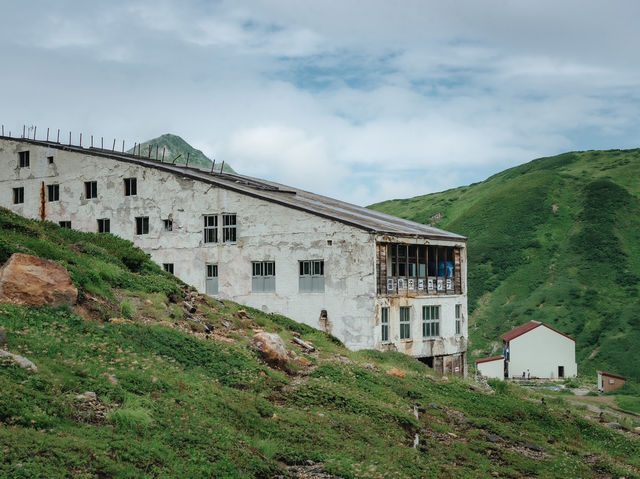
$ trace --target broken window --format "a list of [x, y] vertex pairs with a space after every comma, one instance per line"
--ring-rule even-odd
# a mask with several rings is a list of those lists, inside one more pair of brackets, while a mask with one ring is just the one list
[[54, 162], [54, 157], [52, 156], [47, 156], [48, 164], [53, 164]]
[[137, 195], [137, 178], [125, 178], [124, 181], [124, 195], [127, 196], [133, 196]]
[[395, 293], [394, 287], [396, 283], [398, 290], [406, 289], [410, 291], [423, 291], [433, 293], [437, 291], [453, 291], [461, 286], [453, 280], [456, 276], [455, 258], [457, 249], [453, 247], [400, 244], [388, 244], [386, 254], [381, 256], [380, 261], [384, 261], [386, 267], [379, 269], [387, 272], [387, 293]]
[[299, 262], [299, 292], [308, 293], [325, 292], [324, 277], [324, 260], [306, 260]]
[[135, 218], [136, 222], [136, 233], [137, 235], [148, 234], [149, 232], [149, 217], [137, 217]]
[[59, 185], [55, 184], [51, 185], [47, 185], [47, 197], [49, 202], [52, 202], [59, 201]]
[[98, 233], [110, 233], [110, 219], [104, 218], [97, 220], [98, 226]]
[[218, 264], [206, 264], [206, 293], [209, 295], [217, 295], [219, 290], [218, 289]]
[[411, 316], [410, 318], [411, 308], [409, 307], [401, 307], [399, 308], [400, 316], [399, 324], [400, 328], [400, 340], [407, 340], [411, 339]]
[[17, 188], [13, 188], [13, 203], [16, 204], [20, 204], [24, 203], [24, 187], [19, 187]]
[[461, 312], [462, 305], [460, 304], [456, 304], [455, 307], [455, 334], [460, 336], [461, 332], [461, 321], [462, 317]]
[[236, 214], [222, 214], [223, 224], [223, 243], [236, 243], [236, 233], [237, 223]]
[[271, 261], [264, 261], [260, 262], [252, 262], [252, 292], [275, 292], [275, 262]]
[[71, 229], [71, 221], [60, 221], [59, 224], [60, 227], [64, 228]]
[[163, 263], [163, 270], [169, 273], [174, 274], [174, 264], [172, 263]]
[[95, 181], [88, 181], [90, 182], [85, 182], [85, 199], [92, 199], [97, 198], [97, 182]]
[[218, 243], [217, 225], [218, 227], [218, 219], [216, 215], [204, 215], [204, 243]]
[[18, 153], [19, 155], [19, 167], [24, 168], [26, 168], [30, 166], [30, 152], [28, 151], [23, 151]]
[[439, 327], [440, 323], [440, 306], [423, 306], [422, 310], [423, 328], [423, 337], [426, 338], [435, 337], [439, 337], [440, 335]]
[[163, 221], [164, 227], [164, 231], [165, 231], [169, 232], [173, 230], [173, 221], [170, 219], [166, 219], [164, 220]]
[[389, 342], [389, 307], [381, 307], [381, 339], [383, 343]]

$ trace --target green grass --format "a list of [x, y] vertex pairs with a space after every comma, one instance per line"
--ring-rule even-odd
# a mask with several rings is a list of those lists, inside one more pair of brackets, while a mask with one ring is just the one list
[[[0, 326], [6, 331], [9, 351], [25, 356], [37, 364], [38, 372], [23, 370], [7, 359], [0, 362], [0, 477], [24, 478], [177, 477], [267, 478], [286, 473], [283, 465], [320, 461], [325, 471], [344, 478], [503, 477], [599, 477], [606, 475], [633, 477], [640, 465], [640, 442], [582, 417], [581, 412], [567, 414], [568, 405], [559, 396], [544, 404], [530, 400], [533, 394], [508, 383], [492, 382], [496, 394], [488, 395], [470, 389], [468, 380], [453, 377], [448, 382], [434, 381], [434, 372], [417, 360], [397, 352], [348, 351], [336, 338], [281, 316], [265, 313], [227, 301], [223, 304], [202, 298], [197, 312], [214, 326], [217, 335], [213, 339], [195, 335], [180, 326], [174, 301], [179, 300], [186, 287], [162, 271], [128, 243], [114, 237], [77, 233], [49, 224], [24, 220], [0, 209], [1, 251], [26, 251], [53, 259], [68, 267], [82, 294], [78, 309], [0, 305]], [[257, 327], [280, 334], [292, 350], [312, 360], [312, 369], [292, 368], [292, 374], [267, 367], [248, 343]], [[101, 300], [109, 312], [131, 317], [131, 322], [104, 322], [101, 315], [84, 320], [86, 304]], [[315, 345], [319, 352], [307, 355], [291, 342], [294, 332]], [[543, 449], [544, 457], [527, 457], [530, 445]], [[395, 367], [407, 375], [402, 379], [385, 373]], [[97, 405], [82, 398], [87, 391], [96, 393]], [[244, 308], [254, 319], [245, 319], [237, 312]], [[498, 443], [488, 441], [489, 433], [501, 436]], [[421, 438], [418, 448], [412, 448], [415, 433]], [[588, 464], [584, 456], [598, 458]]]
[[371, 206], [378, 210], [423, 223], [438, 213], [442, 215], [437, 226], [468, 237], [468, 267], [470, 352], [472, 358], [494, 354], [502, 333], [531, 320], [539, 320], [559, 329], [577, 339], [576, 352], [580, 374], [595, 376], [596, 369], [610, 370], [640, 381], [640, 356], [634, 353], [640, 346], [640, 301], [638, 297], [640, 281], [640, 184], [640, 150], [612, 150], [606, 151], [575, 152], [537, 160], [499, 173], [480, 183], [411, 199], [389, 201]]

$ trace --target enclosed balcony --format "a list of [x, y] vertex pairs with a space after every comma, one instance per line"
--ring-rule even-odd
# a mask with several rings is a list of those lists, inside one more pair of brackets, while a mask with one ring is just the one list
[[387, 295], [406, 295], [410, 296], [448, 294], [462, 294], [460, 251], [459, 247], [418, 245], [390, 243], [378, 243], [377, 255], [378, 294]]

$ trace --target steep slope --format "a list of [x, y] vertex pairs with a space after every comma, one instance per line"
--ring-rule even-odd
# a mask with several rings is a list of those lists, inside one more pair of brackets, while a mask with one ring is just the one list
[[[195, 167], [203, 169], [210, 170], [212, 166], [212, 161], [203, 152], [192, 147], [180, 137], [172, 134], [164, 134], [157, 138], [152, 139], [140, 144], [139, 149], [135, 146], [135, 153], [133, 148], [127, 152], [135, 155], [139, 151], [142, 156], [149, 156], [149, 147], [151, 147], [151, 154], [155, 159], [156, 149], [158, 152], [158, 158], [162, 156], [163, 147], [165, 150], [165, 161], [169, 162], [174, 160], [178, 164], [185, 164], [189, 157], [189, 165]], [[229, 173], [234, 173], [234, 170], [225, 161], [223, 171]], [[218, 160], [215, 167], [217, 172], [223, 164]]]
[[507, 170], [479, 183], [438, 193], [405, 200], [395, 200], [372, 205], [373, 209], [421, 222], [435, 222], [437, 226], [468, 237], [471, 349], [474, 357], [493, 354], [500, 349], [499, 336], [513, 327], [533, 319], [549, 323], [577, 339], [577, 357], [582, 374], [592, 374], [596, 368], [614, 371], [640, 380], [640, 358], [635, 352], [640, 345], [640, 302], [638, 298], [640, 269], [640, 150], [575, 152], [541, 159]]
[[[584, 417], [585, 412], [567, 413], [568, 404], [559, 395], [541, 404], [539, 391], [525, 392], [516, 386], [498, 382], [494, 395], [464, 379], [440, 380], [420, 362], [398, 353], [350, 352], [331, 336], [283, 317], [200, 296], [163, 271], [130, 243], [109, 235], [82, 233], [24, 219], [0, 208], [0, 264], [16, 250], [52, 259], [68, 268], [82, 299], [77, 309], [0, 305], [0, 325], [6, 332], [9, 351], [29, 357], [38, 367], [37, 373], [22, 369], [8, 359], [0, 362], [0, 476], [16, 478], [47, 477], [212, 477], [241, 478], [302, 477], [300, 470], [317, 469], [343, 478], [422, 477], [634, 477], [640, 472], [640, 443], [633, 433], [612, 430]], [[297, 357], [285, 371], [269, 368], [249, 346], [249, 338], [260, 329], [278, 333]], [[291, 341], [295, 334], [314, 344], [316, 352], [306, 352]], [[183, 298], [198, 308], [190, 317], [181, 308]], [[631, 429], [639, 423], [624, 424]]]

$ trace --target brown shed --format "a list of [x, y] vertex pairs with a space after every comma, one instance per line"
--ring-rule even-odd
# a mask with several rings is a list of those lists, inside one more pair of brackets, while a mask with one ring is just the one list
[[628, 379], [620, 375], [615, 374], [602, 371], [597, 371], [598, 379], [598, 390], [602, 392], [607, 392], [619, 389], [624, 385], [627, 380]]

